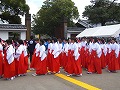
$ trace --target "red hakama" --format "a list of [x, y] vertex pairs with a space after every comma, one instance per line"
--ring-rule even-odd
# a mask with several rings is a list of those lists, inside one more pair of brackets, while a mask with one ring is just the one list
[[105, 55], [102, 48], [102, 53], [100, 58], [101, 60], [101, 67], [102, 69], [106, 67], [106, 61], [105, 58], [106, 60]]
[[108, 64], [108, 70], [110, 71], [114, 71], [119, 70], [119, 62], [117, 57], [116, 59], [115, 50], [112, 50], [111, 53], [111, 57]]
[[85, 61], [85, 57], [86, 59], [85, 54], [85, 47], [82, 47], [80, 51], [80, 55], [82, 67], [86, 68], [84, 67], [86, 66], [85, 63], [86, 65]]
[[22, 54], [20, 56], [18, 62], [19, 60], [18, 65], [18, 76], [19, 74], [23, 74], [27, 73], [27, 71], [25, 67], [24, 52], [22, 52]]
[[110, 49], [107, 49], [106, 59], [106, 63], [107, 67], [109, 62], [110, 62], [111, 56], [111, 52], [110, 54], [108, 50]]
[[86, 57], [85, 60], [85, 68], [88, 69], [88, 67], [90, 60], [90, 56], [89, 49], [86, 49], [85, 56]]
[[24, 58], [24, 62], [26, 70], [27, 72], [28, 68], [28, 56], [25, 56]]
[[63, 58], [63, 53], [61, 52], [58, 57], [59, 57], [59, 61], [61, 68], [63, 65], [62, 66]]
[[50, 53], [50, 49], [48, 49], [47, 60], [47, 64], [49, 72], [50, 71], [52, 71], [52, 54]]
[[19, 75], [18, 74], [18, 67], [19, 61], [17, 59], [16, 57], [14, 61], [15, 61], [15, 76]]
[[80, 56], [76, 61], [74, 56], [74, 73], [75, 75], [79, 75], [82, 74], [81, 61]]
[[68, 57], [64, 51], [62, 58], [62, 65], [65, 70], [66, 65], [68, 61]]
[[92, 50], [90, 57], [90, 62], [88, 66], [88, 72], [94, 73], [97, 72], [97, 74], [102, 74], [101, 66], [101, 62], [100, 58], [98, 58], [96, 51]]
[[65, 70], [68, 74], [73, 74], [73, 63], [74, 65], [73, 58], [75, 57], [72, 57], [73, 53], [72, 55], [71, 50], [68, 50], [68, 58], [66, 63]]
[[2, 51], [0, 51], [0, 76], [4, 75], [3, 74], [3, 58]]
[[43, 75], [47, 73], [47, 58], [45, 58], [45, 59], [41, 61], [40, 58], [36, 66], [36, 74], [39, 75]]
[[4, 78], [10, 78], [14, 76], [15, 76], [15, 61], [13, 61], [10, 65], [8, 62], [6, 58], [6, 52], [5, 50], [4, 57]]
[[54, 59], [54, 55], [52, 55], [52, 65], [51, 72], [56, 73], [60, 71], [60, 65], [59, 60], [59, 56], [55, 58]]
[[120, 69], [120, 52], [119, 50], [119, 55], [118, 59], [119, 65], [119, 71]]
[[36, 51], [35, 49], [33, 56], [32, 55], [32, 60], [30, 66], [30, 68], [32, 68], [36, 69], [36, 66], [39, 60], [39, 54], [37, 57], [35, 51]]

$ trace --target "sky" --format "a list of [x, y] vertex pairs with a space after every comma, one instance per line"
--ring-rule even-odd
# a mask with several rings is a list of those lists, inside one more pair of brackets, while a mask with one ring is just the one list
[[[41, 10], [40, 9], [43, 4], [43, 2], [46, 0], [26, 0], [26, 2], [29, 6], [30, 7], [30, 11], [31, 17], [34, 13], [35, 14], [39, 11], [37, 10]], [[90, 2], [90, 0], [71, 0], [76, 4], [74, 5], [78, 8], [79, 16], [80, 14], [80, 19], [82, 19], [82, 13], [84, 10], [85, 6], [92, 4]], [[21, 17], [22, 19], [22, 24], [25, 24], [25, 17]], [[120, 2], [120, 0], [117, 0], [117, 2]], [[114, 0], [112, 0], [112, 1], [113, 1]]]

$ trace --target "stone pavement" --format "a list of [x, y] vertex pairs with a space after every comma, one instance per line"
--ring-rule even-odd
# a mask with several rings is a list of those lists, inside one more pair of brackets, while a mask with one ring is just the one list
[[[59, 73], [58, 75], [46, 75], [36, 76], [32, 76], [32, 72], [33, 73], [36, 71], [31, 71], [27, 73], [27, 76], [18, 77], [13, 80], [8, 81], [3, 79], [4, 78], [0, 79], [0, 90], [87, 90], [89, 88], [89, 90], [94, 90], [92, 89], [85, 85], [87, 84], [91, 86], [97, 88], [98, 88], [98, 90], [102, 89], [103, 90], [120, 90], [120, 71], [119, 71], [116, 73], [110, 73], [106, 71], [108, 70], [104, 69], [103, 72], [103, 74], [87, 74], [87, 71], [83, 70], [83, 76], [81, 77], [71, 76], [68, 82], [67, 80], [66, 80], [60, 77], [59, 78]], [[76, 82], [74, 80], [76, 80], [79, 84], [79, 80], [81, 82], [87, 83], [86, 84], [82, 84], [78, 85], [74, 83], [71, 82]], [[60, 75], [63, 75], [65, 78], [66, 74], [62, 71], [64, 70], [61, 70], [61, 74]], [[73, 79], [75, 79], [73, 80], [71, 80], [71, 78]]]

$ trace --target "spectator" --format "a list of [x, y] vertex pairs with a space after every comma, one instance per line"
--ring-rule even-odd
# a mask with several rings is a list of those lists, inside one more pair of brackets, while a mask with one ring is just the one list
[[28, 51], [30, 55], [30, 61], [31, 63], [33, 53], [35, 48], [36, 43], [35, 42], [33, 38], [33, 36], [31, 36], [29, 41], [28, 42]]

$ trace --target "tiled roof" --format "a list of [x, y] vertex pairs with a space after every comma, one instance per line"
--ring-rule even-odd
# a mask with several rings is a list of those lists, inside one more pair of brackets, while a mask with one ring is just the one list
[[94, 26], [89, 23], [91, 21], [87, 20], [83, 20], [79, 19], [77, 23], [78, 23], [82, 25], [87, 28], [92, 28]]
[[84, 28], [72, 27], [68, 27], [67, 30], [68, 32], [75, 31], [81, 32], [82, 31], [86, 29]]
[[26, 29], [26, 26], [21, 24], [0, 24], [0, 29]]

